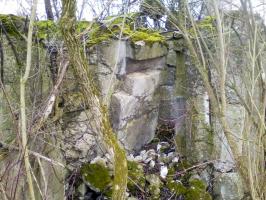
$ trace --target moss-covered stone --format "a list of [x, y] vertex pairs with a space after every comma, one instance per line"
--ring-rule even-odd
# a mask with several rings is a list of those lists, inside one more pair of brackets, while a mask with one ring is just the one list
[[[206, 35], [214, 35], [212, 34], [216, 33], [215, 17], [213, 16], [206, 16], [205, 18], [201, 20], [196, 22], [196, 24], [197, 30]], [[194, 30], [194, 28], [190, 28], [189, 31], [190, 32], [192, 37], [195, 37], [197, 35]]]
[[184, 194], [186, 200], [196, 200], [194, 199], [203, 200], [210, 200], [212, 199], [209, 193], [207, 192], [206, 191], [206, 186], [202, 180], [197, 179], [193, 179], [189, 181], [189, 188], [186, 190], [185, 195]]
[[159, 176], [154, 174], [150, 174], [146, 176], [146, 179], [149, 184], [148, 187], [148, 191], [150, 195], [150, 199], [157, 200], [161, 199], [160, 198], [161, 188], [163, 184], [162, 183]]
[[134, 161], [128, 161], [128, 175], [129, 179], [127, 184], [128, 190], [134, 194], [138, 188], [138, 187], [143, 188], [145, 187], [145, 179], [143, 167], [142, 165]]
[[178, 182], [174, 180], [168, 180], [166, 184], [166, 186], [171, 192], [176, 194], [178, 197], [178, 195], [182, 195], [186, 193], [187, 189], [181, 182]]
[[165, 42], [165, 38], [158, 32], [154, 30], [142, 28], [136, 29], [134, 24], [136, 19], [137, 13], [132, 13], [134, 14], [129, 14], [126, 16], [116, 16], [108, 17], [102, 24], [98, 23], [93, 23], [90, 28], [87, 43], [88, 46], [92, 46], [96, 44], [100, 43], [104, 41], [107, 41], [113, 38], [119, 38], [121, 31], [122, 33], [122, 37], [126, 39], [131, 39], [132, 42], [142, 41], [146, 43], [147, 44], [152, 44], [158, 42], [163, 43]]
[[99, 163], [96, 163], [92, 164], [86, 164], [81, 167], [81, 173], [85, 181], [94, 189], [100, 192], [107, 194], [112, 184], [111, 175], [110, 177], [109, 171], [105, 166]]
[[49, 39], [47, 38], [57, 35], [55, 34], [59, 34], [59, 30], [55, 22], [54, 22], [50, 20], [45, 20], [41, 21], [36, 21], [34, 25], [35, 25], [35, 27], [36, 35], [39, 40], [44, 39], [44, 40]]
[[193, 179], [190, 181], [188, 186], [184, 186], [184, 185], [182, 182], [173, 180], [168, 180], [166, 184], [167, 188], [173, 193], [174, 193], [178, 196], [183, 196], [185, 200], [210, 200], [212, 199], [210, 194], [207, 192], [206, 191], [206, 186], [203, 181], [202, 181], [198, 179]]
[[165, 41], [165, 38], [158, 32], [148, 29], [140, 29], [136, 31], [129, 30], [131, 31], [126, 30], [125, 29], [124, 34], [129, 36], [134, 43], [140, 41], [144, 41], [147, 45], [152, 44], [157, 42], [162, 43]]
[[2, 24], [2, 25], [9, 36], [11, 36], [17, 38], [22, 38], [22, 32], [25, 27], [25, 20], [27, 20], [23, 17], [12, 15], [11, 14], [9, 15], [0, 14], [0, 21]]

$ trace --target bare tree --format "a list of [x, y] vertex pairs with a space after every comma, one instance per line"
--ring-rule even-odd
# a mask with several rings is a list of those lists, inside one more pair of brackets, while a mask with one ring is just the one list
[[31, 65], [31, 56], [32, 42], [33, 24], [35, 19], [37, 6], [37, 0], [34, 0], [33, 2], [30, 20], [29, 27], [27, 42], [27, 56], [25, 73], [21, 79], [20, 84], [20, 100], [21, 120], [21, 129], [22, 147], [24, 151], [24, 161], [29, 190], [29, 195], [31, 200], [35, 200], [35, 194], [34, 189], [31, 172], [32, 171], [29, 158], [28, 144], [27, 127], [26, 108], [26, 104], [25, 89], [27, 81], [29, 77]]
[[54, 18], [54, 17], [52, 9], [51, 1], [49, 0], [44, 0], [45, 7], [47, 18], [48, 20], [52, 20], [53, 22]]
[[113, 186], [112, 199], [117, 200], [122, 200], [126, 198], [125, 194], [127, 186], [127, 161], [125, 152], [119, 143], [112, 129], [109, 119], [108, 111], [106, 107], [100, 100], [98, 96], [98, 91], [93, 81], [93, 78], [90, 71], [89, 72], [89, 67], [79, 40], [75, 35], [76, 18], [75, 14], [76, 10], [76, 0], [63, 0], [63, 11], [62, 16], [60, 22], [60, 26], [64, 41], [67, 48], [70, 61], [72, 64], [77, 77], [80, 81], [81, 88], [83, 95], [85, 99], [85, 103], [90, 107], [89, 112], [94, 115], [90, 120], [90, 124], [93, 132], [100, 136], [105, 144], [107, 149], [113, 157], [114, 169], [114, 181]]

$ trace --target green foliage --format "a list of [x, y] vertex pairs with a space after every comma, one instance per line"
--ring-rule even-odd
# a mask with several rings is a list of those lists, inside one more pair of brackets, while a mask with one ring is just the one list
[[[125, 39], [131, 39], [132, 42], [143, 41], [147, 44], [151, 44], [157, 42], [163, 43], [166, 39], [156, 31], [148, 29], [141, 28], [137, 30], [135, 28], [136, 19], [137, 19], [140, 13], [131, 13], [126, 16], [111, 16], [107, 18], [102, 23], [94, 22], [92, 25], [92, 22], [84, 21], [77, 22], [76, 31], [77, 34], [85, 32], [89, 33], [88, 34], [87, 45], [92, 46], [111, 39], [117, 39], [122, 31], [122, 37]], [[34, 23], [35, 29], [35, 35], [39, 40], [46, 40], [53, 37], [60, 38], [60, 33], [59, 29], [58, 24], [50, 20], [44, 20], [42, 21], [37, 21]], [[12, 15], [4, 15], [0, 14], [0, 20], [5, 28], [9, 35], [17, 38], [21, 38], [21, 32], [25, 25], [25, 18]]]
[[161, 193], [161, 189], [163, 185], [162, 181], [161, 181], [159, 176], [155, 174], [150, 174], [146, 176], [146, 179], [148, 183], [149, 181], [148, 190], [148, 191], [150, 195], [150, 199], [159, 200], [160, 198]]

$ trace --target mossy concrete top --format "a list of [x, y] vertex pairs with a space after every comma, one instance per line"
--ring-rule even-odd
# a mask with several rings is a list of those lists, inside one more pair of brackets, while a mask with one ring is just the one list
[[[137, 19], [136, 18], [137, 14], [131, 14], [120, 16], [113, 16], [109, 17], [101, 22], [78, 21], [77, 25], [76, 30], [77, 37], [81, 38], [83, 42], [85, 41], [87, 46], [90, 47], [100, 43], [104, 41], [108, 41], [114, 39], [130, 40], [134, 43], [141, 41], [147, 45], [151, 45], [154, 43], [159, 43], [163, 44], [165, 41], [165, 37], [163, 36], [157, 31], [151, 29], [141, 28], [142, 27], [136, 28]], [[8, 15], [0, 14], [0, 21], [8, 34], [17, 38], [22, 36], [27, 30], [27, 18], [13, 15]], [[35, 21], [35, 31], [34, 36], [40, 40], [48, 40], [55, 37], [60, 40], [61, 36], [58, 27], [58, 23], [48, 20], [44, 20], [40, 21]]]

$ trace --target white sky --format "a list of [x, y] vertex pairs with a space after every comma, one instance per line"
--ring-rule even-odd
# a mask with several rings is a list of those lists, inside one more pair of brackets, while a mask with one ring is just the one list
[[[31, 0], [0, 0], [0, 14], [18, 14], [20, 15], [24, 13], [29, 13], [30, 8], [30, 4]], [[266, 0], [251, 0], [252, 3], [254, 7], [254, 11], [260, 13], [265, 20], [266, 18]], [[38, 6], [37, 10], [38, 14], [38, 18], [43, 19], [45, 19], [45, 13], [44, 0], [38, 0]], [[83, 17], [88, 20], [90, 20], [92, 17], [91, 12], [85, 12], [87, 11], [83, 12], [84, 16]], [[233, 0], [229, 2], [235, 2], [237, 5], [239, 1], [240, 0]], [[77, 0], [79, 6], [81, 4], [82, 0]], [[98, 0], [95, 0], [91, 2], [94, 2]]]

